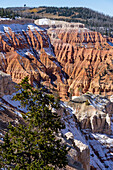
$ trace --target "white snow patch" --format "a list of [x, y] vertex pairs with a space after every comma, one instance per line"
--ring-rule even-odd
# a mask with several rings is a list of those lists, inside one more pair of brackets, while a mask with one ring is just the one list
[[22, 92], [20, 90], [18, 91], [17, 92], [12, 94], [13, 95], [4, 95], [2, 98], [10, 104], [15, 107], [19, 110], [24, 111], [22, 112], [27, 112], [28, 111], [26, 107], [24, 108], [25, 107], [21, 107], [21, 105], [20, 101], [18, 101], [12, 100], [13, 96], [17, 95], [15, 94]]
[[16, 114], [20, 117], [22, 117], [21, 113], [17, 111], [15, 111], [15, 115]]
[[95, 133], [97, 134], [92, 134], [96, 140], [98, 140], [101, 144], [106, 145], [110, 146], [108, 147], [113, 147], [113, 138], [109, 137], [105, 134], [101, 134]]
[[72, 96], [72, 100], [77, 99], [79, 97], [77, 96]]
[[50, 19], [44, 18], [43, 19], [39, 19], [39, 25], [49, 25], [51, 21]]
[[1, 54], [3, 58], [6, 59], [5, 55], [1, 52], [0, 51], [0, 56]]
[[9, 18], [4, 18], [0, 17], [0, 21], [7, 20], [13, 20]]
[[9, 33], [9, 27], [4, 26], [4, 31]]
[[28, 55], [34, 55], [30, 52], [29, 51], [25, 52], [25, 56], [26, 55], [30, 56]]
[[36, 29], [38, 31], [44, 31], [44, 29], [40, 27], [32, 25], [28, 25], [28, 29], [29, 27], [31, 31], [34, 31]]

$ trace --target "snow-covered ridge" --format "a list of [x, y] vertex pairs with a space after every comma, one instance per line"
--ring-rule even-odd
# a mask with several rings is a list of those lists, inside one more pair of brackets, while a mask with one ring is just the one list
[[36, 29], [38, 31], [44, 31], [44, 29], [40, 27], [35, 25], [36, 24], [31, 24], [33, 25], [28, 25], [28, 27], [26, 27], [31, 29], [31, 31], [34, 31]]
[[36, 24], [30, 23], [28, 24], [8, 24], [10, 25], [6, 24], [0, 24], [0, 31], [2, 34], [5, 30], [7, 32], [9, 29], [7, 28], [11, 28], [11, 30], [15, 32], [16, 33], [23, 31], [21, 30], [26, 30], [24, 31], [28, 30], [29, 27], [31, 30], [37, 29], [35, 30], [39, 31], [43, 31], [44, 29], [35, 25]]
[[13, 19], [8, 18], [4, 18], [0, 17], [0, 21], [11, 20]]
[[[10, 28], [12, 32], [17, 33], [21, 33], [21, 35], [24, 30], [26, 32], [30, 29], [34, 34], [35, 37], [35, 30], [39, 32], [39, 33], [42, 37], [44, 36], [40, 34], [40, 30], [41, 31], [45, 34], [46, 37], [46, 33], [44, 29], [39, 26], [36, 25], [32, 23], [28, 23], [30, 24], [8, 24], [10, 25], [4, 24], [0, 24], [0, 33], [3, 34], [4, 34], [4, 32], [10, 33], [8, 32], [10, 32]], [[48, 54], [46, 55], [50, 55], [55, 57], [55, 55], [52, 49], [51, 44], [49, 40], [50, 39], [47, 39], [49, 46], [48, 48], [44, 48], [46, 53]], [[20, 53], [18, 49], [17, 53], [25, 57], [28, 51], [30, 53], [29, 49], [26, 51], [24, 48]], [[18, 37], [17, 38], [18, 40]], [[31, 50], [32, 52], [32, 49]]]
[[39, 19], [39, 25], [46, 25], [53, 24], [54, 25], [56, 23], [54, 22], [56, 21], [45, 18], [42, 18], [44, 19]]

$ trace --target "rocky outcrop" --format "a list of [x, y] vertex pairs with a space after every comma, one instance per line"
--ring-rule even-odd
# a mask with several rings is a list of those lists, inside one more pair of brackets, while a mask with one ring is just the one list
[[78, 120], [80, 123], [81, 129], [89, 129], [94, 133], [102, 133], [111, 134], [111, 123], [110, 116], [107, 114], [102, 112], [95, 109], [91, 106], [86, 106], [86, 104], [83, 104], [80, 109], [79, 112], [76, 113], [76, 116]]
[[[94, 126], [95, 132], [91, 129], [91, 125], [90, 127], [85, 126], [83, 130], [81, 127], [82, 123], [79, 119], [83, 116], [85, 119], [84, 114], [86, 114], [82, 112], [82, 115], [79, 116], [77, 114], [77, 110], [81, 115], [81, 106], [85, 105], [84, 104], [84, 103], [81, 104], [77, 103], [77, 104], [69, 102], [70, 103], [65, 104], [61, 103], [64, 107], [64, 111], [62, 110], [60, 110], [61, 115], [63, 115], [63, 119], [61, 119], [65, 122], [66, 128], [67, 129], [62, 130], [63, 133], [66, 137], [67, 135], [67, 140], [71, 143], [77, 140], [76, 147], [77, 151], [75, 153], [72, 149], [71, 153], [74, 153], [72, 159], [78, 150], [79, 151], [79, 149], [82, 150], [82, 146], [83, 146], [84, 149], [84, 143], [90, 150], [90, 169], [108, 169], [112, 170], [113, 166], [112, 163], [113, 155], [112, 157], [113, 149], [113, 136], [112, 138], [113, 131], [112, 116], [111, 119], [111, 126], [109, 126], [109, 127], [111, 131], [111, 135], [107, 135], [106, 132], [110, 133], [107, 131], [102, 132], [97, 131], [100, 129], [96, 129], [96, 125], [97, 126], [101, 128], [99, 124], [93, 124]], [[88, 107], [87, 105], [86, 115], [86, 119], [90, 120], [90, 117], [88, 117], [89, 110], [90, 109], [87, 109], [92, 107], [92, 111], [96, 110], [94, 109], [96, 108], [90, 105]], [[87, 158], [88, 158], [86, 153], [85, 152], [86, 157], [82, 156], [82, 161], [85, 163], [84, 161], [87, 161], [88, 164], [88, 162]], [[97, 113], [95, 114], [98, 114], [99, 110], [96, 109]], [[78, 157], [75, 157], [77, 160], [79, 156], [79, 152], [78, 153]], [[81, 149], [78, 147], [81, 146]], [[103, 119], [101, 119], [100, 124], [102, 120]], [[68, 106], [69, 104], [69, 108]], [[82, 145], [81, 144], [82, 141]]]
[[15, 85], [16, 85], [12, 80], [11, 76], [1, 71], [0, 72], [0, 97], [2, 97], [4, 95], [11, 95], [15, 90]]
[[81, 163], [83, 167], [83, 169], [88, 170], [90, 169], [90, 151], [87, 145], [83, 144], [81, 141], [75, 140], [73, 134], [71, 132], [67, 132], [65, 135], [66, 138], [69, 143], [71, 143], [72, 146], [71, 147], [68, 153], [68, 157], [69, 165], [74, 166], [75, 163], [76, 165], [76, 161]]
[[[112, 170], [113, 168], [112, 162], [113, 156], [112, 157], [113, 149], [113, 117], [110, 110], [110, 113], [108, 109], [107, 113], [105, 113], [103, 109], [103, 112], [102, 109], [108, 107], [109, 109], [109, 104], [113, 106], [111, 102], [106, 97], [97, 95], [92, 95], [90, 93], [90, 97], [92, 96], [92, 100], [91, 98], [89, 98], [89, 102], [82, 103], [80, 102], [79, 104], [80, 98], [80, 96], [75, 98], [74, 102], [70, 102], [68, 103], [69, 107], [69, 109], [67, 105], [66, 111], [67, 109], [71, 114], [72, 115], [74, 115], [74, 119], [76, 123], [72, 122], [73, 116], [72, 117], [72, 119], [69, 115], [65, 115], [66, 126], [67, 132], [70, 131], [73, 135], [68, 135], [68, 137], [73, 139], [72, 137], [74, 136], [74, 139], [78, 139], [83, 143], [88, 145], [88, 146], [90, 150], [90, 168], [93, 169], [108, 169]], [[85, 143], [84, 141], [84, 137], [87, 142]], [[82, 132], [82, 136], [81, 138], [81, 134]], [[77, 99], [77, 98], [78, 98], [78, 102]], [[76, 130], [77, 127], [77, 132]]]
[[[81, 129], [89, 129], [94, 133], [101, 133], [110, 134], [112, 133], [111, 128], [111, 119], [113, 112], [113, 103], [107, 98], [103, 96], [95, 95], [88, 93], [89, 94], [85, 94], [79, 97], [73, 97], [71, 101], [74, 103], [72, 104], [75, 108], [75, 114], [79, 123], [80, 123]], [[85, 103], [79, 102], [84, 99], [84, 100]], [[85, 100], [86, 98], [86, 102]]]
[[36, 25], [39, 25], [43, 27], [48, 28], [48, 27], [51, 28], [56, 28], [71, 29], [79, 29], [77, 28], [81, 29], [80, 28], [84, 30], [85, 27], [83, 23], [74, 23], [73, 21], [73, 23], [62, 21], [55, 20], [51, 20], [46, 18], [41, 18], [43, 19], [39, 19], [34, 21]]

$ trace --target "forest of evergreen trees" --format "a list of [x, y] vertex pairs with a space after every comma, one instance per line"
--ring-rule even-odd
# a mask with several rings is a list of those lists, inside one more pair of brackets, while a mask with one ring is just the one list
[[15, 13], [13, 10], [9, 9], [0, 8], [0, 17], [3, 18], [10, 18], [15, 19], [15, 16], [19, 16], [20, 15], [16, 14]]
[[[57, 8], [59, 7], [50, 7], [42, 6], [37, 8], [23, 7], [15, 7], [5, 8], [7, 9], [0, 8], [0, 16], [2, 17], [6, 17], [15, 19], [15, 17], [19, 17], [18, 16], [26, 18], [38, 19], [41, 18], [46, 17], [46, 13], [47, 14], [57, 15], [58, 17], [57, 19], [59, 20], [63, 20], [69, 22], [80, 22], [84, 24], [85, 24], [86, 27], [92, 30], [102, 32], [100, 33], [105, 34], [111, 36], [113, 35], [113, 17], [98, 12], [90, 9], [89, 8], [79, 7], [75, 7], [71, 8], [65, 7]], [[34, 13], [33, 9], [37, 9], [37, 13], [36, 10]], [[55, 17], [52, 18], [55, 19], [57, 18]], [[65, 16], [65, 20], [64, 18]]]

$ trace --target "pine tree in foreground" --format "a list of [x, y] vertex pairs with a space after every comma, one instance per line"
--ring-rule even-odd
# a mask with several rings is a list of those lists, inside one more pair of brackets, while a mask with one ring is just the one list
[[20, 101], [22, 106], [27, 108], [28, 112], [24, 115], [23, 113], [23, 118], [25, 123], [21, 124], [19, 124], [16, 126], [9, 125], [9, 130], [6, 134], [4, 138], [4, 143], [0, 145], [0, 151], [1, 167], [5, 167], [11, 169], [29, 169], [33, 170], [38, 169], [49, 170], [56, 169], [57, 167], [61, 168], [66, 166], [67, 164], [67, 158], [66, 156], [68, 151], [67, 150], [66, 145], [62, 145], [60, 140], [56, 139], [56, 134], [58, 134], [61, 129], [65, 128], [58, 115], [54, 112], [53, 114], [52, 109], [53, 108], [57, 109], [58, 107], [58, 103], [56, 103], [54, 98], [53, 95], [48, 95], [50, 94], [45, 93], [43, 89], [37, 90], [38, 89], [33, 89], [32, 87], [28, 82], [28, 77], [25, 77], [20, 84], [21, 89], [21, 93], [17, 93], [14, 99]]

